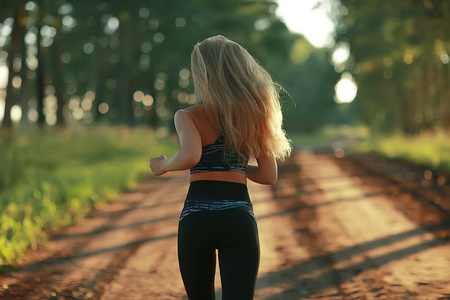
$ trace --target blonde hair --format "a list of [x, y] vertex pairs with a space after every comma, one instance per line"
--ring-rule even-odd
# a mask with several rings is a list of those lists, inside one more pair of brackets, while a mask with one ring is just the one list
[[291, 145], [282, 126], [282, 114], [278, 90], [268, 72], [240, 45], [220, 35], [208, 38], [201, 42], [196, 44], [191, 55], [191, 69], [197, 97], [200, 99], [206, 113], [210, 118], [213, 124], [217, 125], [217, 131], [225, 136], [227, 150], [231, 150], [239, 155], [249, 158], [257, 158], [262, 155], [273, 157], [283, 160], [290, 155]]

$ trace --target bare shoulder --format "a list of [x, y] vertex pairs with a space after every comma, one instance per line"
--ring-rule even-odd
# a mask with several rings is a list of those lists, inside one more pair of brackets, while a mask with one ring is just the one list
[[174, 115], [174, 119], [175, 125], [179, 124], [183, 124], [187, 122], [192, 122], [193, 120], [193, 118], [192, 113], [185, 109], [179, 109], [181, 110], [177, 110]]
[[181, 109], [180, 109], [176, 111], [175, 116], [180, 115], [193, 117], [199, 113], [199, 110], [198, 105], [194, 105], [189, 107]]
[[192, 118], [194, 116], [195, 112], [194, 106], [191, 106], [191, 107], [180, 109], [175, 112], [174, 118], [181, 117], [190, 117]]
[[187, 107], [189, 108], [180, 109], [175, 112], [174, 118], [175, 126], [178, 127], [183, 126], [181, 127], [189, 126], [192, 124], [196, 124], [196, 115], [195, 108], [193, 107]]
[[180, 110], [184, 111], [194, 114], [198, 114], [203, 112], [204, 110], [203, 111], [203, 106], [200, 104], [196, 104], [194, 105], [193, 105], [189, 107], [182, 109]]
[[182, 118], [185, 117], [185, 118], [188, 117], [194, 120], [195, 121], [199, 121], [204, 119], [205, 118], [204, 113], [204, 111], [201, 105], [197, 104], [197, 105], [190, 106], [190, 107], [178, 110], [175, 114], [175, 118], [180, 117], [176, 115], [183, 115], [185, 116], [181, 116]]

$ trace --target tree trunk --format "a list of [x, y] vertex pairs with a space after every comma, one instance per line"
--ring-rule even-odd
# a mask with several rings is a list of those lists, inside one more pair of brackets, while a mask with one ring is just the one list
[[154, 86], [155, 82], [155, 71], [152, 67], [149, 72], [150, 73], [148, 86], [149, 88], [149, 94], [154, 98], [153, 105], [149, 108], [150, 110], [148, 114], [149, 116], [149, 126], [154, 130], [156, 130], [159, 126], [159, 118], [156, 112], [157, 104], [158, 106], [156, 99], [156, 90]]
[[28, 119], [28, 110], [30, 94], [33, 92], [31, 91], [30, 90], [30, 81], [28, 78], [27, 71], [30, 71], [29, 70], [26, 64], [27, 50], [25, 46], [24, 44], [24, 46], [21, 50], [21, 63], [20, 76], [22, 79], [21, 91], [20, 96], [20, 103], [22, 111], [22, 116], [21, 120], [22, 126], [26, 126], [29, 124]]
[[415, 134], [416, 130], [415, 129], [413, 115], [414, 111], [414, 107], [411, 105], [410, 100], [413, 99], [412, 95], [407, 95], [410, 93], [404, 93], [404, 90], [400, 87], [397, 88], [400, 100], [401, 116], [402, 132], [407, 135], [411, 135]]
[[24, 5], [25, 0], [20, 0], [16, 13], [15, 20], [11, 34], [11, 44], [10, 51], [8, 57], [8, 64], [9, 72], [8, 76], [7, 93], [5, 99], [4, 119], [2, 123], [3, 129], [9, 136], [12, 132], [11, 109], [15, 102], [14, 95], [13, 79], [15, 74], [13, 64], [14, 64], [14, 60], [17, 54], [21, 53], [22, 49], [24, 46], [24, 35], [23, 24], [25, 16], [25, 12]]
[[136, 43], [133, 35], [127, 33], [134, 29], [134, 24], [129, 18], [123, 20], [120, 33], [123, 43], [121, 63], [123, 67], [123, 71], [121, 75], [119, 89], [120, 96], [118, 108], [120, 109], [119, 115], [120, 123], [124, 123], [128, 126], [133, 126], [134, 122], [133, 99], [133, 94], [131, 80], [132, 82], [133, 71], [135, 67], [135, 64], [133, 60], [133, 51]]
[[43, 18], [43, 2], [42, 0], [38, 2], [39, 7], [38, 20], [37, 41], [36, 39], [38, 66], [36, 72], [37, 96], [36, 94], [37, 102], [37, 108], [38, 118], [37, 123], [39, 127], [43, 127], [45, 123], [44, 108], [44, 95], [45, 91], [44, 90], [45, 86], [44, 79], [44, 57], [43, 48], [41, 45], [41, 30]]
[[99, 107], [100, 103], [104, 100], [104, 85], [105, 79], [103, 75], [104, 73], [102, 68], [103, 68], [101, 61], [103, 58], [104, 52], [99, 43], [98, 42], [96, 46], [95, 46], [93, 55], [94, 59], [93, 63], [94, 67], [93, 84], [93, 89], [95, 96], [92, 105], [91, 111], [94, 122], [98, 123], [102, 117], [102, 115], [99, 111]]
[[54, 75], [55, 95], [57, 99], [57, 109], [56, 113], [57, 121], [56, 125], [60, 128], [64, 128], [66, 126], [63, 111], [65, 101], [63, 97], [64, 82], [63, 77], [64, 79], [64, 68], [63, 63], [61, 60], [62, 50], [61, 33], [60, 29], [61, 25], [61, 16], [58, 16], [57, 19], [58, 28], [57, 33], [54, 40], [54, 47], [55, 51], [54, 60], [54, 65], [56, 69]]
[[94, 123], [99, 123], [103, 119], [104, 115], [99, 111], [99, 107], [101, 103], [105, 102], [105, 96], [106, 92], [105, 85], [107, 71], [105, 71], [105, 68], [109, 68], [109, 55], [110, 53], [107, 47], [100, 42], [100, 38], [104, 35], [103, 28], [101, 20], [102, 19], [103, 11], [98, 8], [95, 13], [95, 17], [94, 19], [97, 42], [94, 48], [94, 53], [92, 54], [94, 70], [93, 79], [93, 90], [95, 94], [95, 97], [93, 101], [91, 111]]
[[443, 128], [448, 132], [450, 132], [450, 86], [445, 83], [450, 83], [450, 66], [446, 65], [445, 65], [443, 69], [443, 81], [444, 81], [442, 94], [441, 99], [441, 108]]

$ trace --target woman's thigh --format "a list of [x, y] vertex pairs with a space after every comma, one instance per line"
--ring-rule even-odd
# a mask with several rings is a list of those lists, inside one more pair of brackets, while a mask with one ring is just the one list
[[202, 222], [197, 217], [195, 213], [186, 217], [179, 223], [178, 240], [178, 256], [180, 269], [184, 285], [189, 299], [206, 299], [204, 300], [214, 299], [215, 295], [214, 282], [216, 259], [215, 249], [211, 245], [209, 237], [209, 232], [202, 226]]
[[218, 211], [205, 211], [193, 213], [187, 216], [179, 223], [178, 242], [178, 252], [181, 275], [188, 295], [190, 299], [214, 299], [215, 251], [218, 248], [223, 299], [253, 299], [259, 264], [259, 242], [257, 225], [255, 219], [248, 212], [237, 209], [229, 209]]
[[234, 215], [226, 217], [228, 225], [222, 234], [222, 240], [218, 249], [223, 299], [253, 299], [259, 265], [260, 253], [258, 231], [256, 222], [252, 216], [243, 211], [230, 211]]

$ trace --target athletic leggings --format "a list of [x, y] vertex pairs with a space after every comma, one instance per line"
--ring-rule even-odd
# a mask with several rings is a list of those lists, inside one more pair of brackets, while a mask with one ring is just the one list
[[[189, 300], [206, 300], [215, 299], [214, 281], [216, 262], [216, 252], [217, 248], [222, 288], [222, 299], [227, 300], [253, 299], [259, 264], [259, 241], [256, 221], [251, 213], [239, 208], [232, 208], [221, 210], [203, 210], [190, 213], [179, 222], [178, 241], [178, 255], [181, 274]], [[242, 186], [246, 185], [218, 181], [212, 184], [200, 181], [192, 183], [189, 190], [188, 197], [206, 195], [210, 197], [216, 194], [212, 201], [225, 198], [229, 201], [231, 196], [242, 193]]]

